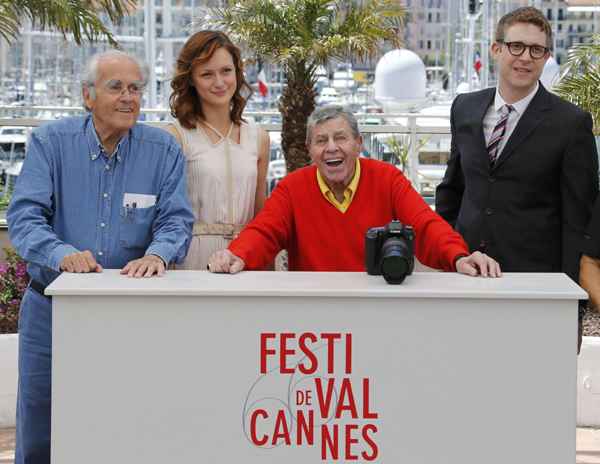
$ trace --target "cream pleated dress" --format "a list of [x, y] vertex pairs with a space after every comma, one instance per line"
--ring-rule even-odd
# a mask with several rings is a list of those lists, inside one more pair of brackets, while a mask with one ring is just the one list
[[[257, 181], [257, 167], [260, 143], [260, 127], [252, 122], [242, 123], [240, 130], [240, 143], [235, 143], [230, 137], [234, 125], [232, 123], [226, 136], [221, 135], [214, 127], [206, 123], [199, 123], [195, 129], [188, 130], [175, 121], [174, 124], [180, 135], [185, 148], [183, 150], [187, 160], [187, 169], [186, 178], [191, 204], [196, 220], [195, 230], [199, 223], [208, 224], [218, 224], [233, 223], [237, 225], [245, 225], [253, 219]], [[214, 234], [198, 235], [194, 234], [184, 265], [176, 265], [176, 269], [195, 270], [205, 270], [210, 256], [217, 251], [226, 249], [231, 241], [222, 234]], [[229, 218], [228, 195], [228, 163], [230, 163], [232, 178], [232, 218]], [[212, 144], [206, 132], [204, 124], [221, 137], [218, 142]]]

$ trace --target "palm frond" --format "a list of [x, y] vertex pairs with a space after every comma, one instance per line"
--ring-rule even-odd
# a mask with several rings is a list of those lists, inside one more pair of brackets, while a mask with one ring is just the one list
[[54, 30], [61, 34], [65, 39], [71, 35], [76, 44], [81, 46], [86, 39], [91, 42], [95, 42], [105, 35], [112, 46], [119, 46], [116, 38], [111, 34], [103, 23], [100, 14], [105, 13], [113, 23], [120, 24], [130, 8], [135, 8], [137, 0], [0, 0], [0, 33], [7, 39], [19, 37], [19, 29], [22, 25], [21, 18], [27, 18], [34, 24], [38, 24], [41, 30]]
[[596, 135], [600, 135], [600, 71], [597, 66], [588, 63], [585, 72], [580, 72], [575, 75], [565, 75], [559, 82], [554, 85], [552, 89], [562, 97], [589, 112], [592, 116], [594, 122], [594, 126], [593, 130]]
[[600, 32], [589, 36], [589, 42], [575, 44], [569, 49], [564, 57], [552, 90], [562, 97], [591, 113], [594, 123], [594, 131], [595, 135], [600, 135], [600, 71], [598, 65], [600, 61]]
[[20, 17], [18, 12], [11, 3], [4, 1], [0, 1], [0, 34], [5, 40], [10, 41], [10, 38], [14, 38], [18, 36], [19, 27], [21, 26]]

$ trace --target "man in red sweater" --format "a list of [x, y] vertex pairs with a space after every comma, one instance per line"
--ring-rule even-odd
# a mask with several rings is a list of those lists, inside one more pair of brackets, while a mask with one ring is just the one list
[[498, 263], [479, 251], [470, 255], [466, 243], [440, 216], [433, 212], [400, 171], [393, 165], [371, 159], [357, 159], [362, 149], [363, 139], [354, 116], [348, 109], [335, 105], [327, 105], [316, 109], [309, 119], [307, 130], [307, 146], [315, 165], [288, 174], [276, 187], [260, 213], [225, 250], [212, 254], [208, 265], [209, 271], [236, 273], [243, 269], [263, 270], [283, 248], [288, 250], [290, 271], [365, 271], [365, 232], [372, 227], [382, 227], [395, 220], [412, 227], [416, 233], [415, 253], [420, 262], [433, 268], [476, 276], [479, 272], [484, 277], [501, 277]]

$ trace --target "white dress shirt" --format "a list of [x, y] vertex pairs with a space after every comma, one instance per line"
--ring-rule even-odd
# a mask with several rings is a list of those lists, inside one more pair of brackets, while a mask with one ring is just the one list
[[[534, 90], [526, 97], [516, 103], [510, 104], [513, 108], [508, 116], [504, 137], [498, 151], [497, 157], [499, 157], [502, 151], [511, 135], [519, 120], [527, 108], [529, 104], [539, 89], [539, 82], [537, 82]], [[490, 105], [483, 120], [483, 130], [486, 146], [489, 142], [490, 138], [495, 127], [502, 115], [502, 107], [507, 104], [501, 96], [496, 86], [496, 91], [494, 103]]]

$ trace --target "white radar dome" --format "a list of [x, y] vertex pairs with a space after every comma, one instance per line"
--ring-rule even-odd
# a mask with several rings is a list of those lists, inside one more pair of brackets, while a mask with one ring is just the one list
[[375, 70], [375, 98], [384, 108], [388, 112], [402, 112], [425, 100], [426, 94], [426, 71], [424, 62], [415, 52], [404, 50], [394, 50], [387, 53], [379, 60]]
[[550, 56], [545, 65], [540, 79], [542, 83], [547, 89], [550, 88], [557, 73], [560, 67], [554, 58], [554, 57]]

